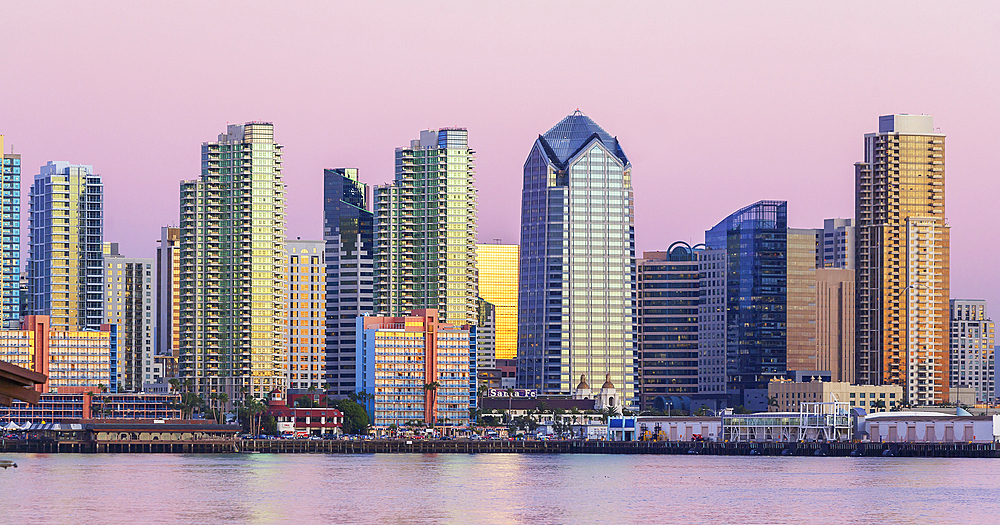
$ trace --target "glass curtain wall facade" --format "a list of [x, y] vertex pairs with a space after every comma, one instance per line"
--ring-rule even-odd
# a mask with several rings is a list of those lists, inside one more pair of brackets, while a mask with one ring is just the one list
[[636, 284], [631, 165], [618, 140], [577, 110], [537, 139], [524, 164], [520, 262], [517, 379], [518, 387], [536, 389], [545, 394], [571, 394], [581, 374], [593, 379], [608, 376], [613, 384], [622, 385], [619, 391], [626, 406], [636, 406]]
[[787, 278], [787, 205], [785, 201], [760, 201], [734, 213], [706, 233], [706, 250], [725, 250], [725, 276], [721, 279], [725, 288], [725, 312], [726, 392], [730, 406], [742, 406], [752, 410], [767, 410], [767, 383], [786, 374], [787, 315], [786, 310]]
[[515, 358], [517, 353], [519, 256], [519, 245], [479, 244], [477, 248], [477, 261], [479, 280], [479, 295], [495, 307], [496, 319], [495, 327], [496, 341], [496, 358], [503, 359]]
[[30, 240], [28, 271], [29, 297], [29, 315], [46, 315], [50, 317], [52, 329], [56, 331], [99, 330], [104, 318], [103, 215], [103, 184], [100, 176], [94, 174], [91, 165], [75, 165], [62, 161], [49, 161], [35, 177], [31, 188], [29, 218]]
[[329, 394], [344, 398], [355, 391], [356, 353], [356, 317], [373, 314], [374, 216], [370, 210], [368, 185], [360, 182], [357, 168], [324, 169], [324, 239], [326, 246], [326, 353], [325, 378]]
[[856, 164], [856, 270], [857, 314], [856, 335], [857, 381], [861, 384], [898, 384], [903, 386], [906, 403], [919, 406], [947, 402], [949, 384], [948, 331], [950, 280], [950, 232], [945, 217], [945, 135], [934, 132], [932, 116], [894, 114], [879, 117], [879, 132], [865, 134], [865, 160]]
[[207, 397], [211, 393], [226, 393], [232, 401], [248, 394], [262, 399], [275, 388], [284, 388], [284, 295], [285, 191], [281, 173], [281, 145], [274, 142], [273, 125], [269, 123], [249, 123], [242, 125], [230, 125], [217, 141], [202, 143], [202, 174], [199, 180], [182, 181], [180, 203], [181, 327], [178, 369], [182, 380], [191, 379], [195, 392]]
[[700, 285], [699, 253], [701, 246], [693, 247], [678, 240], [664, 252], [643, 252], [643, 258], [637, 263], [638, 277], [639, 346], [640, 408], [644, 410], [655, 409], [663, 411], [668, 404], [677, 409], [682, 408], [680, 400], [671, 397], [691, 396], [698, 393], [698, 348]]
[[3, 213], [0, 223], [2, 230], [2, 239], [0, 239], [0, 261], [2, 289], [2, 321], [0, 321], [0, 328], [15, 329], [19, 326], [20, 310], [20, 300], [21, 254], [20, 250], [21, 230], [21, 154], [5, 153], [4, 136], [0, 134], [0, 158], [2, 162], [3, 191], [0, 197]]
[[[789, 228], [787, 232], [786, 313], [787, 328], [786, 337], [786, 366], [789, 371], [811, 372], [830, 371], [821, 367], [817, 343], [817, 296], [816, 265], [817, 229], [807, 229]], [[823, 376], [827, 374], [809, 374], [815, 376]]]
[[375, 310], [378, 315], [397, 315], [415, 309], [438, 309], [443, 321], [459, 325], [475, 323], [478, 280], [476, 265], [477, 196], [474, 184], [474, 151], [468, 147], [468, 130], [461, 128], [421, 131], [419, 140], [412, 140], [409, 148], [397, 148], [395, 152], [395, 179], [394, 184], [376, 187], [374, 211], [376, 221]]

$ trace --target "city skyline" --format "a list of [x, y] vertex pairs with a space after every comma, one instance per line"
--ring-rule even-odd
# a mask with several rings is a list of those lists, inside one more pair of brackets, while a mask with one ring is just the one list
[[[789, 226], [810, 229], [833, 217], [849, 218], [853, 212], [853, 162], [875, 116], [902, 112], [931, 114], [950, 139], [949, 221], [953, 227], [953, 296], [1000, 301], [1000, 282], [990, 278], [989, 256], [997, 245], [995, 200], [1000, 180], [989, 176], [1000, 155], [991, 145], [993, 116], [1000, 108], [990, 93], [1000, 78], [997, 64], [975, 60], [973, 50], [1000, 46], [996, 4], [965, 4], [962, 10], [926, 4], [900, 11], [889, 6], [805, 6], [790, 11], [773, 4], [702, 10], [684, 6], [626, 7], [597, 16], [597, 4], [585, 4], [562, 25], [538, 30], [567, 4], [495, 7], [489, 16], [510, 29], [510, 51], [502, 53], [498, 31], [470, 31], [475, 12], [455, 5], [437, 20], [434, 13], [404, 6], [366, 12], [354, 6], [290, 10], [273, 20], [271, 43], [245, 43], [254, 52], [280, 61], [275, 77], [220, 99], [203, 96], [248, 63], [244, 55], [222, 63], [201, 52], [237, 40], [242, 26], [254, 27], [270, 12], [251, 5], [234, 15], [237, 23], [204, 31], [204, 21], [222, 16], [222, 7], [200, 6], [195, 18], [187, 10], [162, 7], [112, 9], [98, 4], [87, 10], [70, 5], [44, 13], [12, 5], [10, 16], [19, 19], [0, 38], [7, 49], [19, 49], [18, 42], [34, 41], [31, 49], [5, 55], [5, 70], [20, 71], [20, 81], [0, 85], [0, 132], [24, 161], [27, 181], [50, 159], [92, 165], [107, 184], [107, 237], [121, 242], [123, 254], [152, 257], [160, 225], [178, 223], [176, 181], [196, 177], [200, 160], [192, 145], [216, 133], [221, 122], [272, 121], [278, 129], [278, 141], [289, 146], [285, 159], [289, 197], [289, 235], [318, 240], [322, 233], [319, 187], [324, 167], [356, 166], [369, 186], [392, 181], [392, 150], [412, 137], [414, 130], [466, 126], [477, 149], [477, 184], [481, 192], [479, 242], [517, 242], [522, 144], [577, 107], [626, 141], [635, 166], [637, 251], [662, 250], [675, 240], [698, 241], [704, 228], [729, 211], [763, 198], [789, 201]], [[422, 30], [418, 39], [412, 20], [428, 29], [454, 26], [465, 45], [456, 45], [450, 65], [456, 83], [420, 95], [425, 103], [409, 105], [404, 88], [383, 80], [402, 70], [415, 82], [432, 77], [409, 66], [404, 57], [425, 55], [445, 42], [446, 35]], [[528, 52], [540, 45], [575, 61], [590, 55], [633, 72], [629, 83], [598, 74], [582, 83], [559, 77], [545, 57]], [[623, 34], [617, 48], [575, 44], [573, 36], [606, 27], [636, 26]], [[878, 57], [863, 34], [874, 34], [898, 47], [924, 50], [896, 54], [891, 62]], [[713, 195], [712, 202], [680, 209], [657, 204], [684, 195]], [[69, 29], [96, 17], [111, 31], [81, 33]], [[54, 71], [95, 80], [83, 85], [48, 81]], [[138, 152], [156, 142], [158, 162], [138, 164]], [[662, 150], [670, 154], [670, 164], [655, 163]], [[721, 151], [708, 145], [725, 136]], [[343, 30], [333, 40], [328, 26]], [[87, 124], [55, 126], [56, 121]]]

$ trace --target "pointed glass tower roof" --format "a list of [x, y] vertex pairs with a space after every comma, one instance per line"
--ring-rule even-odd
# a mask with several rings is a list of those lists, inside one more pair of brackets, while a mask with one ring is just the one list
[[613, 137], [578, 109], [566, 117], [539, 138], [546, 146], [546, 151], [553, 162], [562, 166], [571, 158], [586, 144], [595, 136], [624, 163], [628, 165], [628, 160], [618, 144], [617, 139]]

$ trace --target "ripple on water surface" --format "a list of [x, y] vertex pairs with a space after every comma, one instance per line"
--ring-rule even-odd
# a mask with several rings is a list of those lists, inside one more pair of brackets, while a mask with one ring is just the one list
[[741, 523], [994, 523], [999, 519], [995, 475], [1000, 459], [758, 457], [479, 454], [289, 455], [249, 454], [243, 455], [16, 454], [3, 456], [15, 460], [21, 468], [0, 471], [3, 521], [42, 523], [222, 523], [659, 523], [666, 522]]

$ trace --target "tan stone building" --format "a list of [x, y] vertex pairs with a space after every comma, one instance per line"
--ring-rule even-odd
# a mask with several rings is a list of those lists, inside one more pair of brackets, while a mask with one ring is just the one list
[[855, 270], [845, 269], [822, 268], [815, 271], [816, 287], [816, 351], [818, 370], [830, 370], [832, 381], [855, 382]]
[[768, 400], [775, 402], [777, 406], [770, 402], [769, 412], [783, 412], [798, 411], [800, 402], [848, 402], [853, 407], [860, 407], [869, 412], [888, 410], [902, 402], [902, 387], [898, 385], [853, 385], [847, 382], [824, 382], [820, 381], [802, 382], [795, 382], [787, 380], [773, 380], [768, 385]]

